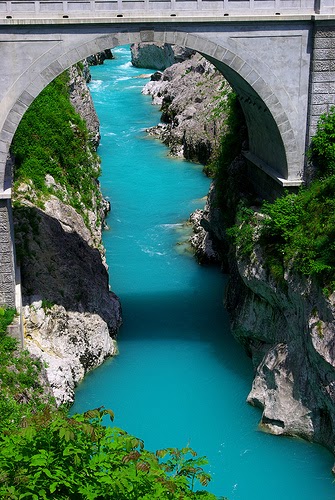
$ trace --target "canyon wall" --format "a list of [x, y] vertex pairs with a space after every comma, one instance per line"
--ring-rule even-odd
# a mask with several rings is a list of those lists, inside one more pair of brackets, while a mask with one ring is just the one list
[[[249, 403], [262, 409], [260, 427], [267, 432], [301, 437], [321, 443], [334, 452], [335, 440], [335, 294], [327, 295], [313, 280], [297, 275], [291, 270], [286, 270], [283, 282], [277, 283], [267, 269], [263, 252], [256, 240], [251, 259], [242, 258], [240, 252], [231, 245], [225, 234], [224, 210], [217, 201], [216, 189], [213, 183], [204, 210], [197, 210], [191, 217], [195, 232], [191, 239], [198, 261], [205, 264], [217, 263], [231, 276], [225, 297], [225, 303], [231, 317], [232, 333], [253, 360], [255, 374], [250, 393], [247, 398]], [[215, 69], [197, 55], [164, 71], [145, 86], [144, 92], [153, 95], [153, 103], [160, 105], [162, 112], [162, 123], [148, 132], [158, 137], [170, 147], [171, 154], [206, 163], [215, 155], [220, 138], [225, 132], [224, 119], [218, 122], [214, 111], [221, 89], [225, 87]], [[247, 169], [242, 156], [236, 158], [229, 169], [229, 176], [246, 180]]]
[[[57, 404], [72, 403], [74, 396], [74, 388], [87, 372], [99, 365], [108, 357], [117, 353], [116, 337], [121, 321], [121, 309], [119, 299], [109, 290], [109, 280], [101, 238], [104, 220], [109, 208], [109, 203], [103, 199], [99, 189], [94, 190], [92, 209], [79, 212], [70, 205], [70, 196], [63, 185], [58, 184], [52, 176], [47, 174], [44, 179], [49, 193], [41, 197], [30, 181], [22, 182], [15, 187], [14, 213], [17, 252], [21, 267], [25, 340], [25, 347], [45, 363], [47, 376]], [[85, 63], [82, 67], [78, 65], [71, 68], [69, 81], [70, 99], [77, 112], [86, 120], [89, 135], [88, 139], [96, 148], [99, 142], [99, 123], [86, 82], [89, 73]], [[95, 171], [99, 171], [99, 161], [86, 149]]]

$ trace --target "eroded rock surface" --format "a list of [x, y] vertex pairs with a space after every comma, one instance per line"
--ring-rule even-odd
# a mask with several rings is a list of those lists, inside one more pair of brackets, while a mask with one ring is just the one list
[[[88, 371], [100, 365], [107, 357], [117, 354], [115, 337], [122, 322], [120, 300], [110, 291], [108, 275], [101, 238], [101, 233], [109, 203], [103, 199], [99, 190], [92, 190], [92, 208], [79, 213], [69, 204], [70, 198], [64, 186], [58, 185], [51, 175], [46, 175], [45, 184], [55, 194], [50, 194], [42, 201], [35, 191], [31, 182], [27, 181], [16, 188], [16, 196], [21, 205], [15, 209], [16, 242], [17, 252], [21, 265], [23, 310], [26, 346], [32, 354], [39, 357], [46, 364], [46, 376], [58, 404], [73, 402], [75, 387]], [[76, 109], [87, 122], [93, 143], [97, 145], [99, 138], [99, 123], [86, 84], [87, 75], [80, 67], [76, 66], [70, 70], [70, 84], [71, 100]], [[93, 168], [100, 168], [96, 158], [91, 156]]]
[[32, 296], [30, 305], [26, 305], [23, 310], [26, 328], [25, 344], [30, 353], [42, 359], [46, 366], [48, 380], [55, 398], [58, 404], [73, 402], [74, 396], [74, 389], [88, 371], [100, 365], [107, 357], [117, 354], [117, 348], [116, 341], [111, 337], [106, 323], [99, 314], [71, 311], [60, 305], [47, 306], [37, 297]]
[[[204, 210], [198, 210], [190, 216], [196, 232], [191, 239], [198, 261], [202, 263], [218, 262], [231, 274], [225, 300], [231, 316], [232, 332], [252, 359], [256, 374], [247, 400], [262, 409], [261, 427], [270, 433], [298, 436], [321, 443], [334, 452], [335, 436], [335, 294], [326, 297], [318, 285], [287, 270], [283, 282], [278, 284], [268, 272], [261, 249], [256, 244], [252, 260], [242, 261], [229, 244], [225, 235], [224, 218], [215, 201], [215, 191], [212, 185]], [[162, 123], [149, 131], [169, 145], [172, 154], [206, 163], [216, 149], [222, 130], [222, 123], [218, 125], [213, 116], [213, 104], [222, 88], [222, 79], [197, 54], [189, 60], [156, 74], [146, 86], [144, 92], [152, 95], [154, 104], [162, 106]], [[236, 159], [231, 166], [232, 174], [243, 180], [245, 163], [242, 157]]]
[[191, 58], [167, 68], [162, 74], [160, 79], [155, 75], [154, 79], [147, 83], [143, 90], [143, 94], [150, 94], [153, 99], [153, 104], [160, 105], [162, 110], [161, 123], [147, 131], [152, 135], [162, 140], [170, 149], [172, 155], [185, 158], [192, 161], [207, 164], [218, 147], [224, 125], [224, 115], [217, 114], [218, 107], [224, 98], [228, 85], [221, 74], [208, 61], [198, 54], [194, 54]]
[[143, 42], [139, 43], [135, 43], [131, 45], [131, 61], [133, 66], [141, 68], [148, 68], [152, 69], [163, 70], [176, 63], [181, 62], [190, 57], [194, 52], [194, 51], [165, 43], [160, 43]]

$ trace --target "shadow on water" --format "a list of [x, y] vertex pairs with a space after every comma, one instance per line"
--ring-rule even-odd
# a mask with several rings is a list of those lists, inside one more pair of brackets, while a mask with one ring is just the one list
[[[251, 365], [241, 346], [235, 341], [230, 332], [229, 320], [228, 315], [224, 308], [222, 299], [224, 282], [222, 282], [222, 294], [216, 296], [201, 290], [187, 289], [180, 291], [161, 291], [153, 293], [148, 292], [139, 294], [122, 294], [122, 300], [124, 327], [127, 332], [126, 341], [134, 340], [139, 341], [144, 340], [157, 341], [178, 339], [184, 341], [210, 344], [213, 352], [219, 363], [224, 364], [225, 368], [241, 378], [251, 377]], [[123, 333], [121, 328], [119, 339], [123, 340]], [[245, 357], [245, 363], [241, 362]]]

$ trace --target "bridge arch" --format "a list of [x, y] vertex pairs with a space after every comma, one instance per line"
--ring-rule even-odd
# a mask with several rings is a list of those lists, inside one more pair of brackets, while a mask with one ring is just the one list
[[[219, 42], [215, 37], [181, 31], [150, 29], [138, 29], [134, 27], [114, 32], [110, 34], [90, 32], [69, 44], [63, 44], [61, 39], [55, 41], [51, 49], [47, 50], [29, 64], [12, 85], [10, 94], [14, 97], [7, 116], [5, 117], [0, 135], [0, 175], [3, 179], [4, 189], [10, 188], [10, 174], [6, 159], [10, 145], [16, 129], [24, 113], [35, 98], [54, 78], [72, 65], [94, 53], [109, 48], [141, 41], [164, 42], [195, 50], [212, 62], [224, 75], [238, 95], [246, 118], [249, 136], [249, 150], [245, 154], [249, 160], [279, 182], [299, 178], [302, 160], [298, 157], [299, 145], [290, 119], [295, 113], [295, 109], [285, 88], [278, 85], [278, 79], [261, 60], [233, 40], [224, 36]], [[268, 82], [277, 82], [275, 90]]]

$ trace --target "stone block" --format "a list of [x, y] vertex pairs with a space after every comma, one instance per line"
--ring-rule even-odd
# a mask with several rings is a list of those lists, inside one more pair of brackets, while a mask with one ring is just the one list
[[318, 49], [314, 50], [314, 61], [318, 60], [319, 61], [323, 61], [327, 60], [327, 61], [335, 59], [335, 52], [333, 48], [331, 47], [332, 48], [324, 49]]
[[312, 96], [311, 103], [314, 104], [331, 104], [331, 105], [335, 103], [335, 95], [331, 94], [315, 94], [313, 95]]
[[330, 90], [330, 82], [317, 82], [312, 84], [312, 94], [328, 94]]
[[254, 70], [251, 70], [253, 71], [248, 75], [247, 82], [252, 86], [254, 85], [256, 81], [260, 79], [260, 75]]
[[244, 62], [244, 63], [241, 67], [239, 71], [239, 73], [243, 78], [247, 79], [247, 78], [251, 73], [252, 71], [252, 67], [246, 62]]
[[[199, 38], [195, 35], [188, 33], [187, 35], [186, 42], [186, 46], [189, 48], [193, 49], [193, 48], [197, 42], [197, 38]], [[167, 42], [167, 37], [166, 40]]]
[[[165, 39], [165, 33], [161, 31], [155, 31], [155, 35], [154, 33], [155, 38], [155, 42], [160, 43], [164, 43]], [[184, 33], [177, 33], [176, 36], [176, 44], [184, 45], [184, 41], [186, 37], [186, 34]]]
[[19, 115], [22, 117], [25, 112], [28, 108], [28, 106], [24, 103], [22, 101], [18, 100], [14, 105], [12, 109], [14, 111]]
[[[10, 275], [12, 278], [13, 274], [11, 271], [12, 267], [12, 262], [11, 255], [7, 254], [4, 254], [5, 257], [7, 255], [8, 262], [4, 262], [0, 257], [0, 274], [3, 275]], [[8, 258], [9, 256], [9, 260]]]
[[14, 287], [14, 278], [12, 273], [0, 273], [0, 282], [1, 288], [3, 288], [7, 291]]
[[140, 33], [141, 42], [153, 42], [154, 40], [154, 31], [152, 30], [141, 30]]
[[49, 83], [51, 81], [55, 78], [61, 73], [63, 72], [63, 67], [58, 61], [54, 61], [53, 63], [41, 72], [42, 77]]
[[312, 76], [312, 79], [314, 83], [319, 82], [335, 82], [335, 72], [331, 72], [329, 71], [327, 72], [314, 72]]
[[12, 257], [11, 253], [7, 252], [0, 252], [0, 267], [5, 264], [8, 265], [12, 265]]
[[311, 117], [316, 116], [318, 120], [321, 114], [327, 113], [328, 109], [328, 105], [326, 104], [313, 104], [311, 107]]
[[318, 28], [315, 34], [315, 38], [335, 38], [335, 29], [332, 27], [328, 27], [330, 28]]
[[284, 122], [279, 124], [278, 128], [279, 130], [282, 134], [286, 132], [291, 129], [291, 125], [289, 121], [287, 120]]
[[312, 67], [313, 65], [313, 71], [318, 72], [322, 72], [324, 71], [331, 72], [335, 71], [335, 60], [325, 60], [323, 61], [314, 61]]
[[10, 236], [8, 232], [4, 232], [6, 233], [0, 233], [0, 246], [1, 244], [2, 243], [9, 243], [10, 241]]
[[228, 50], [224, 48], [218, 45], [217, 45], [213, 55], [214, 58], [220, 61], [223, 61], [224, 59], [225, 54], [227, 51]]
[[335, 41], [335, 39], [329, 38], [320, 38], [316, 37], [314, 41], [314, 49], [324, 49], [333, 47], [333, 45]]
[[240, 68], [243, 66], [244, 62], [240, 57], [236, 56], [235, 57], [231, 63], [230, 67], [239, 73]]
[[205, 54], [211, 56], [213, 56], [216, 50], [217, 46], [217, 44], [211, 41], [208, 41], [205, 47]]
[[183, 46], [185, 45], [185, 42], [187, 35], [186, 33], [178, 32], [175, 35], [175, 41], [176, 45]]
[[286, 151], [296, 151], [296, 144], [295, 137], [294, 133], [292, 129], [290, 129], [282, 134], [282, 138], [285, 143], [285, 147]]
[[236, 54], [228, 50], [227, 50], [224, 56], [223, 62], [229, 66], [231, 66], [230, 65], [236, 56]]

